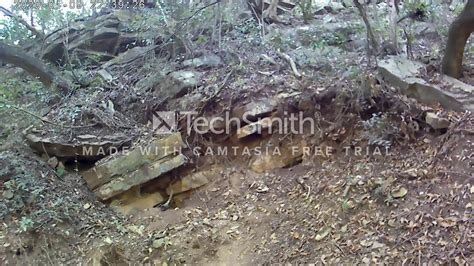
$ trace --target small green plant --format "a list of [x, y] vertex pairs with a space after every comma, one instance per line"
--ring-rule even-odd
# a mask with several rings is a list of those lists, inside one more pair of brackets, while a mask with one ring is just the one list
[[343, 210], [347, 210], [351, 209], [351, 206], [349, 202], [347, 201], [349, 200], [345, 200], [342, 204], [341, 207]]
[[10, 180], [8, 181], [7, 181], [3, 184], [6, 189], [10, 190], [14, 188], [15, 186], [15, 182], [14, 180]]
[[313, 41], [309, 46], [313, 49], [321, 49], [328, 46], [334, 46], [338, 47], [342, 46], [348, 42], [349, 40], [347, 35], [342, 32], [333, 32], [329, 33], [325, 33]]
[[63, 177], [65, 173], [65, 168], [63, 167], [58, 167], [56, 170], [56, 172], [59, 177]]
[[29, 218], [23, 216], [20, 222], [20, 228], [19, 228], [21, 232], [27, 232], [34, 228], [34, 221]]
[[209, 42], [209, 38], [207, 36], [201, 35], [200, 35], [196, 41], [197, 44], [199, 45], [203, 45]]

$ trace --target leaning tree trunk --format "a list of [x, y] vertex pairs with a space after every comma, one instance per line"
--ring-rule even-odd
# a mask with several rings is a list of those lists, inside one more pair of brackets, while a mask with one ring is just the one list
[[68, 82], [57, 74], [44, 63], [40, 60], [28, 54], [24, 51], [20, 49], [10, 45], [0, 42], [0, 60], [14, 65], [19, 67], [23, 69], [28, 73], [38, 79], [47, 87], [52, 87], [57, 86], [61, 93], [66, 94], [69, 90], [70, 86]]
[[458, 17], [454, 21], [451, 25], [449, 30], [447, 46], [446, 49], [442, 64], [442, 71], [447, 75], [451, 76], [455, 78], [460, 78], [462, 75], [462, 65], [464, 49], [468, 39], [471, 33], [474, 32], [474, 0], [468, 0], [468, 1], [464, 9]]

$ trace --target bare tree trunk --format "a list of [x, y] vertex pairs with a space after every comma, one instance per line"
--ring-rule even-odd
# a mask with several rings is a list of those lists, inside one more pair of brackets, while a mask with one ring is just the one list
[[367, 33], [369, 40], [370, 43], [373, 49], [376, 51], [378, 50], [378, 43], [372, 30], [370, 23], [368, 19], [367, 13], [364, 6], [357, 1], [359, 0], [353, 0], [354, 4], [359, 11], [360, 15], [362, 18], [366, 27]]
[[447, 44], [445, 53], [442, 64], [442, 71], [447, 75], [451, 76], [455, 78], [460, 78], [462, 75], [462, 65], [464, 49], [468, 39], [471, 33], [474, 32], [474, 0], [469, 0], [466, 5], [464, 9], [458, 17], [454, 21], [451, 25], [449, 31]]
[[391, 26], [390, 33], [390, 41], [394, 46], [395, 49], [398, 53], [398, 49], [397, 30], [397, 20], [398, 14], [397, 9], [398, 11], [397, 3], [399, 1], [395, 0], [390, 0], [391, 7], [390, 8], [390, 22]]
[[217, 6], [218, 10], [218, 47], [221, 48], [222, 34], [222, 5], [220, 1]]
[[50, 88], [56, 86], [58, 87], [61, 93], [66, 94], [69, 90], [70, 86], [68, 82], [52, 70], [47, 67], [42, 61], [28, 54], [24, 51], [18, 48], [0, 42], [0, 61], [12, 64], [21, 68], [31, 75], [40, 80], [46, 87]]
[[378, 41], [377, 41], [373, 32], [369, 21], [368, 18], [365, 5], [363, 6], [357, 1], [359, 0], [353, 0], [354, 5], [355, 5], [359, 12], [364, 22], [366, 28], [367, 34], [367, 54], [368, 66], [370, 66], [371, 62], [371, 56], [374, 55], [376, 66], [377, 64], [377, 60], [376, 56], [379, 49]]

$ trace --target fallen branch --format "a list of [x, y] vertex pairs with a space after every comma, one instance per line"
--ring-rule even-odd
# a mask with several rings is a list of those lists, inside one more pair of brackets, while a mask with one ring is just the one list
[[284, 53], [277, 51], [278, 55], [288, 62], [289, 63], [292, 70], [294, 74], [297, 78], [301, 78], [302, 76], [301, 72], [300, 74], [299, 72], [294, 61], [293, 60], [290, 56]]
[[474, 135], [474, 131], [473, 130], [463, 129], [458, 129], [453, 131], [455, 132], [453, 133], [462, 133]]
[[69, 91], [71, 86], [68, 81], [62, 78], [59, 74], [48, 67], [47, 65], [37, 58], [16, 47], [0, 42], [0, 61], [12, 64], [25, 70], [29, 74], [36, 78], [46, 86], [50, 88], [56, 86], [60, 89], [60, 90], [65, 96]]
[[278, 63], [272, 58], [264, 54], [261, 54], [262, 58], [269, 62], [270, 63], [274, 65], [278, 65]]

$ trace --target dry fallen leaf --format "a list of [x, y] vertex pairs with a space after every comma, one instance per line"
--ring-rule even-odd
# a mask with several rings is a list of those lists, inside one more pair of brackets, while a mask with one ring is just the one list
[[452, 227], [457, 225], [458, 219], [455, 217], [449, 217], [445, 219], [440, 217], [440, 218], [437, 219], [438, 223], [443, 227], [447, 228]]
[[368, 240], [361, 240], [360, 243], [360, 245], [364, 247], [368, 247], [372, 246], [373, 242]]
[[324, 228], [319, 231], [315, 238], [316, 241], [319, 241], [323, 239], [329, 235], [331, 231], [331, 228], [329, 227], [325, 228]]
[[402, 187], [400, 189], [396, 191], [391, 194], [393, 198], [401, 198], [405, 196], [408, 192], [408, 190], [406, 188]]

